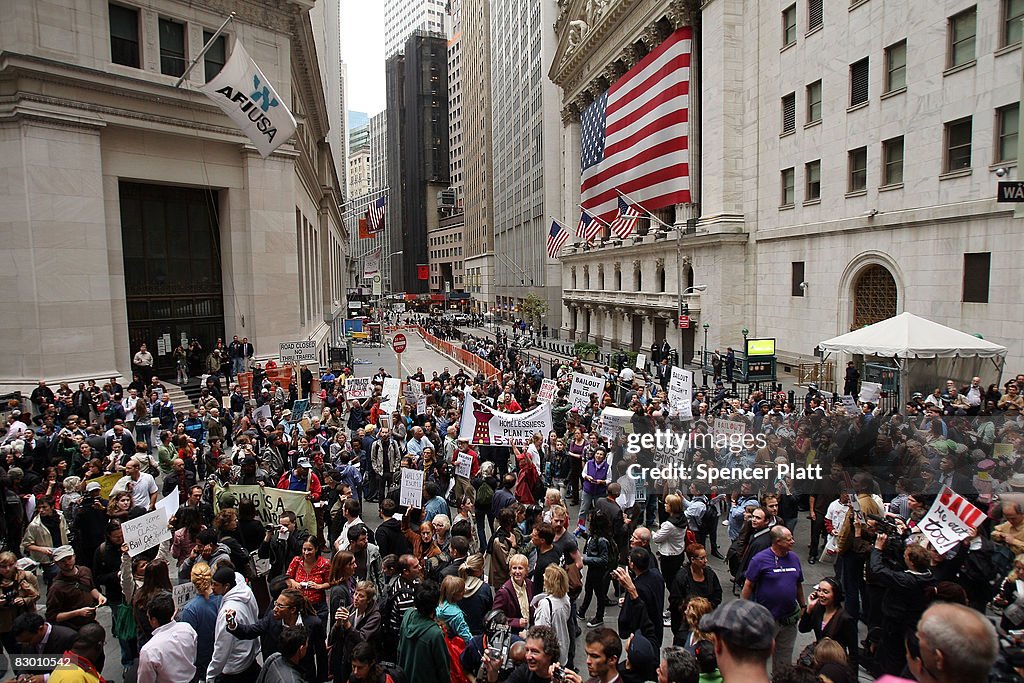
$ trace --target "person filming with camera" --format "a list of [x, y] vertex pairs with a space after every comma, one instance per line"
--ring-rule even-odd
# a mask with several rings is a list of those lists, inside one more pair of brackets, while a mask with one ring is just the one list
[[[576, 673], [559, 665], [560, 648], [555, 630], [548, 626], [534, 626], [527, 631], [525, 640], [526, 650], [526, 661], [515, 668], [507, 679], [508, 683], [578, 683], [582, 683], [582, 678]], [[492, 653], [485, 651], [483, 660], [487, 683], [497, 683], [501, 664], [500, 659], [492, 657]]]

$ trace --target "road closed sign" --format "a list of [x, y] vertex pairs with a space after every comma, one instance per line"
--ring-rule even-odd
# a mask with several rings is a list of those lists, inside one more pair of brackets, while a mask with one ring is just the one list
[[303, 341], [285, 342], [281, 342], [279, 348], [280, 362], [283, 364], [287, 363], [300, 364], [317, 363], [316, 344], [313, 340], [301, 340]]

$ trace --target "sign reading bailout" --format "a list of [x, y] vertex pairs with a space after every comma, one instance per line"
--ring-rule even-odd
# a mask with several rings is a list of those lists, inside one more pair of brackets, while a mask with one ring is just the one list
[[206, 94], [248, 137], [264, 159], [292, 136], [296, 129], [296, 122], [287, 107], [259, 68], [243, 48], [240, 42], [236, 40], [230, 57], [219, 73], [199, 90]]

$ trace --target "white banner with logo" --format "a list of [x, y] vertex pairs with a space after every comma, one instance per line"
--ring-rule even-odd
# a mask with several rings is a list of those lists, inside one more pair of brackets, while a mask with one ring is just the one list
[[240, 41], [236, 41], [228, 61], [214, 78], [200, 88], [250, 139], [264, 159], [292, 136], [296, 129], [296, 122], [285, 104], [259, 68], [243, 48]]
[[365, 254], [364, 259], [363, 278], [367, 279], [380, 272], [380, 264], [382, 251], [380, 247]]
[[459, 438], [467, 439], [474, 445], [515, 446], [526, 447], [535, 433], [539, 432], [546, 437], [553, 430], [550, 403], [543, 403], [529, 412], [514, 414], [497, 411], [467, 394], [463, 409]]

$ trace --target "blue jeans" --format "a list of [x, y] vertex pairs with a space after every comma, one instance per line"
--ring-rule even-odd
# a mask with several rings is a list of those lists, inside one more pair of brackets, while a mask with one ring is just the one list
[[245, 371], [245, 361], [244, 357], [237, 357], [232, 359], [232, 375], [237, 375], [237, 374]]

